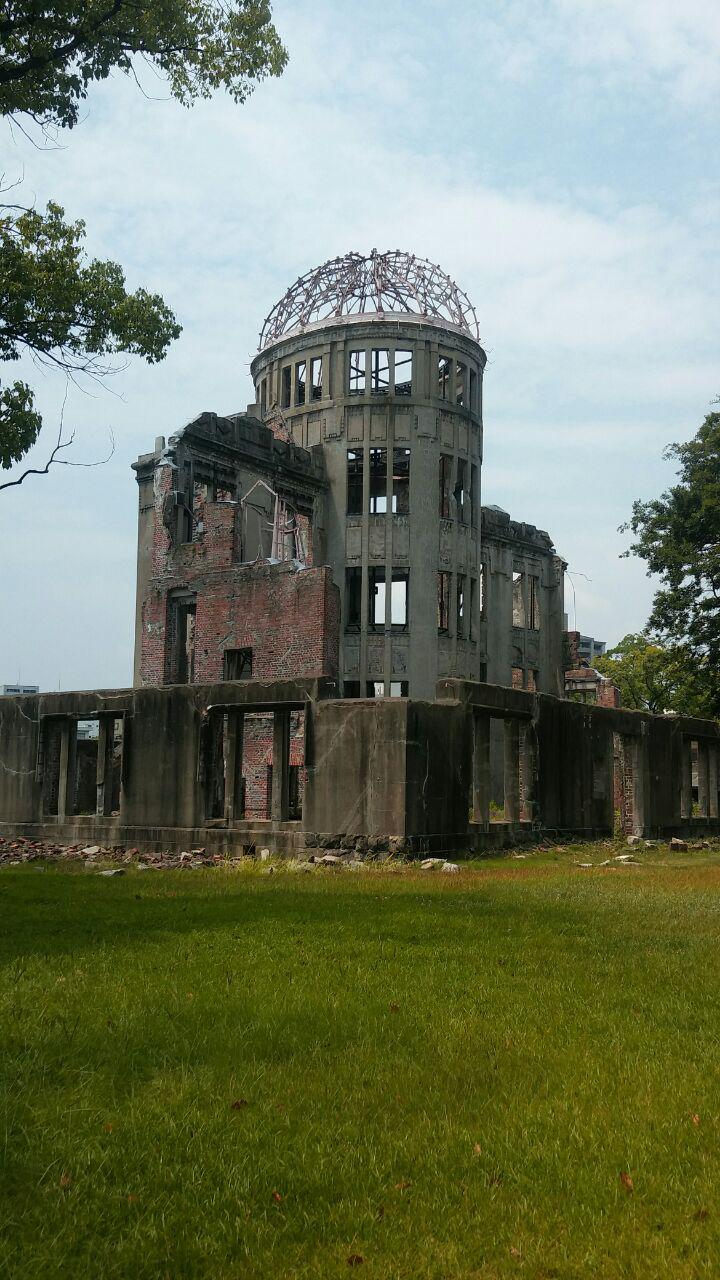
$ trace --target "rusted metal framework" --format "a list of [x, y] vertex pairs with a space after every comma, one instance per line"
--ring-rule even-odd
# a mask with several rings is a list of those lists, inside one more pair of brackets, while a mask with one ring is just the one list
[[328, 261], [299, 278], [274, 307], [265, 320], [260, 335], [260, 350], [284, 335], [309, 325], [346, 316], [368, 314], [383, 315], [408, 314], [442, 319], [479, 341], [477, 316], [469, 298], [440, 267], [426, 260], [398, 250], [381, 253], [374, 249], [368, 257], [354, 252]]

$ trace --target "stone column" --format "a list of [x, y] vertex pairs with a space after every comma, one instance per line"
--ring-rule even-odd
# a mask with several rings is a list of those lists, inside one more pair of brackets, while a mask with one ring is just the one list
[[113, 751], [114, 745], [114, 729], [115, 721], [113, 716], [100, 716], [99, 721], [99, 729], [96, 774], [97, 797], [96, 810], [97, 816], [106, 816], [110, 815], [112, 808]]
[[692, 815], [692, 752], [690, 739], [683, 737], [681, 741], [681, 819], [690, 819]]
[[709, 750], [707, 741], [698, 740], [697, 744], [698, 754], [698, 807], [700, 816], [709, 817]]
[[60, 750], [57, 815], [58, 822], [62, 822], [74, 812], [74, 793], [76, 758], [76, 725], [74, 720], [66, 719], [61, 722], [60, 735]]
[[520, 819], [519, 757], [520, 739], [520, 724], [518, 720], [510, 719], [504, 721], [504, 821], [516, 825]]
[[490, 715], [476, 712], [473, 717], [473, 762], [472, 805], [473, 821], [487, 828], [490, 815]]
[[230, 710], [227, 715], [227, 728], [224, 740], [224, 817], [229, 825], [242, 816], [242, 769], [244, 718], [243, 712]]
[[274, 711], [273, 728], [273, 757], [271, 815], [273, 822], [287, 821], [289, 810], [289, 760], [290, 738], [290, 711]]

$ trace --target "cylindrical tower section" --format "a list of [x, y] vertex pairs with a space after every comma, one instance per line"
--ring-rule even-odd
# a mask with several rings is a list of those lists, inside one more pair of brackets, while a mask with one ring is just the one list
[[[447, 294], [439, 303], [432, 293], [438, 274], [418, 288], [419, 259], [407, 259], [415, 276], [406, 294], [396, 255], [374, 255], [366, 259], [348, 255], [353, 272], [340, 273], [345, 293], [318, 301], [318, 280], [323, 268], [298, 283], [274, 310], [263, 329], [262, 348], [251, 367], [262, 416], [282, 424], [301, 447], [323, 447], [329, 486], [325, 515], [325, 556], [342, 595], [340, 678], [343, 696], [407, 696], [432, 699], [439, 677], [485, 678], [486, 656], [481, 648], [481, 555], [482, 378], [486, 361], [468, 300], [440, 273]], [[361, 268], [373, 278], [359, 305], [347, 283]], [[312, 280], [305, 309], [294, 304], [293, 293]], [[391, 296], [377, 284], [388, 284], [388, 257], [395, 274]]]

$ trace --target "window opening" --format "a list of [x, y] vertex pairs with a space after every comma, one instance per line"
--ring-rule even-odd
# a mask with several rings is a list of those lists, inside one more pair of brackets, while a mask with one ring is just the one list
[[311, 359], [310, 368], [311, 390], [311, 398], [313, 401], [322, 399], [323, 387], [323, 364], [322, 357], [316, 357]]
[[361, 685], [359, 680], [343, 681], [343, 696], [346, 698], [359, 698], [361, 695]]
[[394, 390], [396, 396], [410, 396], [412, 391], [412, 350], [396, 350], [394, 360]]
[[295, 367], [295, 404], [296, 406], [305, 404], [306, 398], [306, 362], [302, 361], [297, 363]]
[[469, 377], [469, 406], [472, 413], [477, 413], [477, 373], [471, 367]]
[[362, 569], [358, 567], [351, 567], [346, 569], [345, 610], [345, 625], [347, 630], [356, 630], [360, 628], [361, 620]]
[[479, 605], [479, 612], [482, 617], [485, 611], [486, 574], [487, 570], [486, 562], [481, 562], [478, 575]]
[[99, 738], [100, 728], [98, 719], [78, 721], [75, 727], [76, 731], [74, 770], [74, 794], [72, 798], [72, 812], [78, 814], [95, 814], [97, 810], [97, 773]]
[[469, 637], [471, 641], [475, 641], [477, 637], [477, 580], [471, 577], [469, 580]]
[[437, 623], [439, 632], [447, 632], [449, 627], [450, 573], [445, 571], [439, 571], [437, 581]]
[[524, 588], [524, 574], [514, 570], [512, 577], [513, 585], [512, 589], [513, 627], [526, 627], [525, 609]]
[[456, 617], [456, 633], [458, 637], [463, 638], [465, 633], [465, 628], [464, 624], [465, 620], [465, 575], [458, 573], [457, 578]]
[[440, 399], [445, 400], [449, 399], [451, 368], [451, 361], [449, 357], [443, 356], [438, 356], [438, 395]]
[[469, 499], [470, 503], [471, 527], [477, 528], [480, 508], [479, 474], [477, 465], [471, 464], [471, 482]]
[[456, 363], [455, 397], [455, 401], [458, 406], [465, 406], [467, 402], [466, 380], [467, 374], [467, 366], [462, 363]]
[[261, 413], [263, 417], [266, 411], [267, 403], [267, 379], [263, 378], [261, 381]]
[[384, 566], [372, 566], [369, 570], [369, 628], [376, 630], [383, 630], [385, 626], [385, 613], [386, 591], [385, 570]]
[[393, 451], [393, 473], [392, 510], [393, 514], [405, 515], [409, 514], [409, 483], [410, 461], [410, 449], [396, 448]]
[[441, 454], [439, 461], [439, 513], [441, 518], [446, 519], [450, 519], [450, 491], [452, 468], [452, 459], [449, 455]]
[[406, 628], [408, 624], [409, 586], [409, 571], [402, 569], [393, 569], [391, 587], [391, 623], [394, 628]]
[[224, 654], [224, 663], [223, 680], [248, 680], [252, 679], [253, 670], [252, 666], [253, 652], [252, 648], [241, 648], [237, 649], [225, 649]]
[[389, 690], [390, 688], [390, 697], [408, 697], [409, 681], [390, 681]]
[[289, 408], [291, 404], [291, 381], [292, 371], [290, 366], [287, 366], [282, 369], [281, 378], [281, 407], [285, 408]]
[[371, 391], [373, 395], [387, 395], [389, 390], [389, 349], [373, 349], [371, 355]]
[[349, 394], [364, 394], [366, 386], [366, 377], [365, 373], [366, 363], [366, 352], [363, 350], [349, 352], [349, 380], [348, 384]]
[[530, 576], [529, 580], [530, 594], [530, 619], [529, 623], [530, 629], [537, 630], [540, 628], [540, 579], [536, 576]]
[[511, 669], [511, 684], [513, 689], [522, 689], [524, 682], [524, 675], [522, 667], [514, 666]]
[[464, 522], [466, 495], [466, 464], [465, 460], [458, 458], [457, 462], [456, 481], [454, 489], [454, 496], [456, 505], [457, 519], [462, 523]]
[[384, 514], [387, 510], [387, 448], [370, 448], [370, 476], [369, 499], [369, 510], [371, 514]]
[[195, 660], [196, 603], [194, 598], [187, 596], [171, 598], [171, 665], [168, 683], [186, 684], [194, 682]]
[[384, 681], [368, 681], [366, 688], [366, 696], [369, 698], [380, 698], [384, 697]]
[[363, 453], [362, 449], [347, 451], [347, 515], [361, 515], [363, 510]]

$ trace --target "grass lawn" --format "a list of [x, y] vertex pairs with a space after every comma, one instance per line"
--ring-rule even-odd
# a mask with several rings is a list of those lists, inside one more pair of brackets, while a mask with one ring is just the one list
[[457, 875], [384, 871], [262, 875], [254, 871], [137, 872], [109, 880], [77, 867], [28, 865], [0, 871], [2, 1173], [0, 1193], [0, 1276], [68, 1280], [363, 1276], [387, 1280], [464, 1277], [718, 1277], [720, 1270], [720, 859], [715, 852], [670, 857], [664, 850], [643, 850], [641, 867], [582, 870], [571, 863], [588, 849], [563, 856], [479, 863]]

